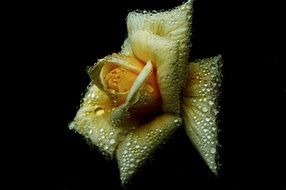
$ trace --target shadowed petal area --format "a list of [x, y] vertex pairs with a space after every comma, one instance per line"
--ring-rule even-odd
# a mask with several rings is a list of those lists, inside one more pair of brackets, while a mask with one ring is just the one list
[[218, 104], [217, 99], [219, 95], [221, 82], [221, 72], [222, 60], [220, 55], [215, 57], [206, 59], [198, 60], [190, 64], [189, 74], [189, 78], [187, 82], [186, 87], [183, 93], [182, 104], [181, 102], [183, 120], [184, 120], [186, 132], [194, 145], [211, 170], [217, 175], [217, 157], [218, 135], [217, 116], [219, 107]]
[[152, 121], [132, 131], [127, 135], [125, 140], [121, 143], [120, 143], [116, 152], [116, 156], [118, 163], [120, 171], [120, 175], [123, 186], [128, 182], [137, 171], [160, 145], [162, 145], [173, 133], [177, 128], [181, 125], [182, 121], [180, 118], [170, 114], [164, 114], [157, 117]]
[[133, 127], [137, 127], [136, 124], [129, 121], [125, 122], [123, 126], [116, 128], [109, 124], [109, 119], [111, 111], [111, 103], [109, 97], [105, 93], [100, 90], [94, 85], [90, 85], [81, 105], [81, 106], [76, 115], [76, 116], [69, 126], [72, 130], [73, 129], [92, 142], [92, 144], [96, 145], [101, 153], [108, 156], [108, 157], [112, 158], [116, 148], [118, 144], [124, 137], [129, 130]]

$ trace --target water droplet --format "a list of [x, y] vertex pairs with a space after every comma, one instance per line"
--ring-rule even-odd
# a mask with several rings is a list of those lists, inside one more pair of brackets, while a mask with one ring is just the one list
[[148, 93], [152, 93], [154, 90], [154, 89], [151, 85], [147, 84], [145, 88]]
[[72, 123], [69, 125], [69, 129], [72, 129], [70, 130], [74, 129], [75, 126], [74, 123]]
[[99, 116], [100, 115], [104, 114], [105, 110], [104, 112], [104, 109], [100, 108], [97, 108], [95, 111], [95, 115]]
[[104, 147], [104, 150], [107, 150], [109, 148], [106, 144]]
[[204, 112], [208, 112], [208, 108], [207, 107], [203, 107], [202, 110]]
[[210, 150], [211, 155], [212, 154], [215, 154], [216, 153], [216, 149], [212, 147]]
[[126, 145], [126, 146], [130, 146], [131, 143], [129, 141]]
[[111, 143], [109, 144], [115, 144], [115, 139], [111, 139], [109, 142]]
[[134, 147], [138, 149], [138, 148], [141, 146], [137, 145]]
[[102, 128], [98, 131], [103, 132], [103, 128]]
[[207, 118], [204, 119], [208, 122], [209, 120], [210, 122], [210, 118], [207, 117]]

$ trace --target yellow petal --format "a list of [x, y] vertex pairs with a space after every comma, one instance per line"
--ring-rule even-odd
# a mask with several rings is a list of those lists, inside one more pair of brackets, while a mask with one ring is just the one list
[[136, 79], [133, 84], [127, 97], [126, 102], [117, 108], [112, 112], [111, 119], [111, 123], [115, 126], [116, 126], [121, 123], [123, 119], [127, 117], [129, 114], [128, 109], [134, 105], [139, 102], [141, 104], [148, 103], [146, 102], [140, 102], [140, 97], [142, 98], [140, 91], [146, 82], [149, 78], [151, 74], [153, 69], [152, 66], [152, 64], [149, 60], [145, 66]]
[[217, 116], [219, 107], [218, 106], [217, 100], [219, 93], [221, 82], [221, 71], [222, 61], [221, 56], [217, 56], [212, 58], [199, 60], [195, 62], [190, 64], [189, 74], [189, 78], [187, 82], [186, 87], [184, 91], [181, 105], [182, 109], [182, 116], [185, 124], [185, 128], [188, 135], [194, 145], [211, 170], [217, 175], [217, 157], [218, 135]]
[[[192, 6], [193, 0], [188, 0], [187, 2], [169, 11], [164, 11], [155, 13], [153, 12], [151, 13], [146, 11], [142, 13], [136, 12], [132, 12], [128, 14], [127, 20], [128, 34], [129, 38], [139, 31], [144, 31], [153, 34], [162, 38], [167, 39], [173, 41], [177, 43], [177, 50], [179, 51], [177, 63], [179, 67], [177, 68], [177, 72], [180, 73], [179, 78], [178, 84], [182, 89], [187, 79], [188, 61], [191, 30]], [[130, 40], [126, 40], [124, 45], [122, 48], [123, 51], [132, 54], [134, 53], [132, 42]], [[172, 53], [161, 50], [166, 54]], [[152, 43], [155, 47], [152, 49], [156, 48], [156, 43]], [[161, 48], [160, 46], [157, 48]]]
[[164, 142], [166, 141], [181, 124], [182, 120], [180, 118], [170, 114], [166, 114], [159, 116], [149, 123], [136, 129], [132, 131], [127, 135], [125, 140], [121, 143], [120, 143], [116, 152], [116, 156], [118, 163], [120, 171], [120, 175], [122, 184], [125, 185], [144, 163], [147, 159], [151, 157], [153, 152]]
[[101, 91], [94, 85], [90, 85], [81, 105], [74, 119], [71, 123], [69, 127], [73, 129], [82, 135], [93, 144], [97, 146], [99, 150], [102, 154], [106, 155], [110, 158], [112, 158], [116, 148], [118, 144], [123, 138], [126, 134], [131, 128], [136, 126], [136, 123], [132, 123], [131, 121], [124, 123], [124, 126], [116, 128], [109, 124], [109, 119], [111, 111], [109, 107], [110, 107], [111, 103], [109, 97], [105, 93]]

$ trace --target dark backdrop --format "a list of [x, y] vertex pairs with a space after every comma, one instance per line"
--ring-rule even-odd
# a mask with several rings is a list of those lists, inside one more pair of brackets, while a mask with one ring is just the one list
[[[285, 126], [285, 85], [283, 81], [285, 72], [282, 67], [283, 48], [279, 46], [284, 44], [282, 40], [282, 7], [274, 1], [266, 3], [260, 2], [235, 1], [219, 0], [215, 1], [197, 0], [194, 4], [191, 56], [191, 60], [222, 54], [224, 60], [223, 75], [223, 88], [221, 100], [220, 126], [221, 160], [220, 178], [213, 176], [190, 142], [183, 130], [178, 130], [171, 141], [155, 156], [153, 161], [136, 177], [127, 189], [191, 189], [195, 190], [206, 189], [259, 189], [263, 187], [267, 189], [285, 189], [285, 173], [283, 161], [285, 149], [282, 130]], [[83, 138], [68, 129], [68, 124], [73, 118], [78, 107], [81, 96], [89, 82], [89, 78], [85, 71], [87, 67], [91, 65], [99, 59], [113, 52], [118, 52], [127, 34], [125, 19], [129, 10], [154, 10], [168, 9], [181, 4], [180, 0], [129, 0], [120, 2], [112, 1], [96, 1], [92, 3], [66, 3], [62, 9], [63, 13], [59, 20], [60, 26], [64, 28], [60, 38], [64, 45], [60, 53], [65, 57], [59, 66], [66, 69], [62, 75], [65, 84], [62, 88], [64, 92], [62, 99], [64, 110], [61, 126], [64, 134], [63, 162], [62, 188], [66, 190], [87, 189], [120, 189], [119, 173], [115, 161], [108, 161], [96, 151], [90, 148]]]

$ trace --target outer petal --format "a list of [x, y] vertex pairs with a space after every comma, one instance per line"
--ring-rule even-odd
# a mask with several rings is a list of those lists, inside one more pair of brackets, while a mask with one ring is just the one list
[[149, 123], [134, 130], [128, 134], [126, 138], [123, 142], [119, 144], [118, 148], [116, 151], [116, 157], [118, 162], [122, 184], [125, 185], [137, 171], [160, 145], [166, 141], [170, 135], [174, 132], [177, 127], [181, 125], [182, 121], [180, 118], [170, 114], [166, 114], [159, 116]]
[[100, 152], [112, 158], [116, 148], [118, 144], [132, 127], [136, 127], [136, 124], [129, 121], [124, 123], [124, 125], [118, 128], [113, 127], [109, 123], [109, 119], [111, 111], [109, 107], [110, 107], [111, 103], [109, 97], [105, 93], [101, 91], [94, 85], [90, 85], [81, 105], [74, 120], [69, 127], [74, 130], [81, 134], [99, 148]]
[[148, 94], [142, 93], [142, 89], [145, 83], [149, 78], [151, 74], [153, 69], [152, 64], [149, 60], [141, 72], [137, 77], [132, 86], [127, 97], [126, 102], [117, 108], [112, 112], [111, 118], [111, 122], [114, 126], [118, 126], [123, 120], [125, 118], [129, 115], [128, 109], [133, 106], [137, 104], [144, 104], [148, 103], [147, 100], [152, 98], [148, 98]]
[[[151, 60], [157, 66], [158, 81], [163, 101], [163, 111], [176, 114], [179, 114], [179, 94], [186, 81], [187, 77], [189, 48], [189, 41], [191, 33], [190, 27], [192, 7], [192, 1], [190, 0], [188, 2], [170, 11], [155, 13], [141, 13], [133, 12], [129, 14], [127, 19], [128, 31], [128, 38], [124, 43], [122, 51], [128, 54], [133, 54], [138, 58], [144, 62]], [[175, 81], [176, 85], [173, 84]]]
[[217, 56], [212, 58], [199, 60], [191, 63], [189, 71], [189, 78], [184, 91], [182, 103], [181, 105], [182, 109], [182, 114], [186, 129], [188, 135], [191, 140], [211, 170], [217, 175], [217, 154], [218, 136], [217, 115], [219, 106], [218, 105], [217, 100], [219, 93], [221, 82], [221, 69], [222, 61], [221, 56]]

